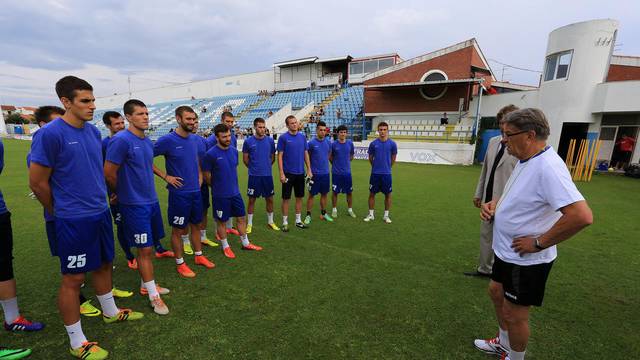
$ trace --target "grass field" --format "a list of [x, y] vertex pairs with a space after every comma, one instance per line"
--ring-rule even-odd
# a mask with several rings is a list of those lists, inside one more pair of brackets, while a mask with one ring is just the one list
[[[117, 301], [120, 307], [128, 307], [145, 312], [144, 321], [106, 325], [99, 318], [82, 318], [85, 335], [110, 351], [113, 359], [343, 359], [491, 359], [473, 348], [473, 338], [494, 336], [497, 330], [490, 301], [486, 293], [487, 281], [464, 277], [461, 272], [475, 268], [478, 250], [479, 216], [471, 201], [480, 167], [440, 166], [397, 164], [394, 169], [394, 202], [391, 226], [381, 222], [382, 199], [378, 198], [376, 223], [368, 224], [361, 221], [366, 213], [369, 164], [361, 160], [353, 163], [355, 207], [358, 219], [348, 218], [343, 201], [339, 218], [332, 225], [318, 220], [317, 204], [310, 230], [292, 229], [288, 234], [267, 231], [263, 200], [258, 202], [251, 240], [265, 248], [261, 254], [236, 251], [236, 260], [226, 260], [219, 251], [206, 250], [216, 269], [194, 268], [198, 275], [190, 281], [177, 277], [172, 260], [155, 261], [157, 280], [173, 292], [164, 298], [172, 312], [164, 318], [153, 314], [145, 297], [138, 296]], [[559, 256], [549, 278], [544, 306], [531, 312], [532, 335], [527, 353], [527, 359], [631, 359], [640, 357], [640, 181], [622, 177], [601, 175], [577, 185], [593, 208], [595, 224], [559, 247]], [[29, 199], [25, 158], [30, 142], [5, 140], [5, 169], [0, 178], [0, 188], [11, 211], [15, 243], [15, 265], [20, 307], [26, 316], [48, 324], [41, 333], [22, 334], [2, 333], [0, 346], [32, 348], [34, 359], [69, 359], [67, 337], [55, 304], [59, 275], [59, 262], [49, 254], [39, 202]], [[119, 288], [138, 289], [138, 274], [128, 269], [122, 251], [116, 246], [114, 281]], [[166, 190], [158, 181], [157, 188], [162, 208], [166, 209]], [[246, 189], [246, 169], [240, 171], [240, 190]], [[239, 239], [230, 239], [233, 248], [239, 251]], [[84, 292], [93, 297], [91, 288]]]

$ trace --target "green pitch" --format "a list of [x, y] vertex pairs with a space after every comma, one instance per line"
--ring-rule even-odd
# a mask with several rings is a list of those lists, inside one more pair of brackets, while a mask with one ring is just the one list
[[[233, 261], [225, 259], [217, 249], [204, 251], [217, 264], [213, 270], [192, 266], [198, 277], [189, 281], [178, 277], [172, 259], [155, 260], [157, 282], [173, 291], [164, 298], [172, 313], [164, 317], [153, 314], [145, 296], [117, 300], [118, 305], [145, 312], [145, 320], [133, 323], [107, 325], [99, 318], [81, 318], [86, 336], [111, 352], [111, 359], [343, 359], [490, 359], [473, 348], [473, 338], [494, 336], [497, 328], [486, 289], [487, 281], [464, 277], [461, 272], [474, 269], [478, 252], [479, 216], [471, 201], [480, 167], [436, 166], [397, 163], [394, 169], [394, 201], [391, 226], [382, 223], [383, 198], [378, 198], [375, 223], [367, 224], [362, 221], [367, 211], [369, 164], [361, 160], [353, 163], [355, 211], [359, 219], [348, 218], [343, 196], [340, 200], [339, 216], [333, 225], [319, 221], [318, 200], [310, 230], [291, 229], [288, 234], [266, 230], [263, 200], [258, 201], [251, 240], [266, 249], [261, 253], [240, 252], [239, 238], [229, 239], [238, 257]], [[543, 308], [531, 311], [531, 338], [526, 357], [533, 359], [579, 359], [640, 358], [639, 332], [640, 326], [640, 181], [619, 176], [594, 176], [592, 183], [577, 184], [593, 208], [595, 224], [559, 247], [559, 257], [551, 273]], [[0, 346], [34, 348], [33, 359], [69, 359], [67, 336], [55, 305], [59, 280], [59, 262], [50, 256], [39, 202], [29, 199], [25, 158], [30, 142], [5, 140], [5, 167], [0, 184], [13, 219], [15, 267], [20, 308], [27, 317], [48, 324], [41, 333], [2, 334]], [[137, 273], [129, 270], [117, 242], [114, 281], [117, 287], [137, 291], [140, 283]], [[159, 180], [156, 186], [166, 222], [166, 190]], [[240, 188], [246, 190], [246, 169], [240, 170]], [[84, 292], [98, 304], [89, 286]], [[281, 222], [278, 199], [275, 221]], [[187, 264], [193, 265], [193, 257], [186, 257]], [[210, 217], [209, 235], [213, 235]], [[169, 248], [168, 237], [162, 243]], [[289, 220], [293, 225], [293, 208]]]

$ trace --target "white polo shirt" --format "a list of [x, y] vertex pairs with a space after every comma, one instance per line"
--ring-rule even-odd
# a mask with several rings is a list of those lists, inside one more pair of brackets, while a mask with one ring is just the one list
[[518, 161], [506, 185], [502, 196], [498, 202], [494, 219], [493, 243], [492, 247], [496, 255], [502, 260], [509, 263], [520, 265], [531, 265], [552, 262], [557, 256], [556, 246], [552, 246], [539, 252], [526, 254], [521, 257], [511, 246], [515, 238], [528, 236], [533, 237], [540, 236], [550, 229], [563, 214], [558, 209], [584, 199], [573, 182], [564, 162], [552, 148], [548, 146], [547, 150], [526, 161]]

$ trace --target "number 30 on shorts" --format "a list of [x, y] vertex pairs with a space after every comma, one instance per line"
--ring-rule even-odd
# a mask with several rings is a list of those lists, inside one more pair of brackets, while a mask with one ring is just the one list
[[67, 268], [71, 269], [76, 268], [81, 268], [85, 266], [86, 264], [86, 254], [79, 254], [81, 255], [73, 256], [68, 256], [68, 262]]
[[147, 237], [148, 239], [147, 233], [142, 233], [140, 234], [134, 234], [134, 242], [137, 244], [146, 244], [147, 242]]
[[176, 225], [183, 225], [185, 220], [185, 217], [181, 217], [175, 216], [173, 218], [173, 224]]

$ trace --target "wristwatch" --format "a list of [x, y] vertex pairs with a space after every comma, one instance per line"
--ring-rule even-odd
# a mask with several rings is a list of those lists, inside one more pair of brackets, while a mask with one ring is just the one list
[[536, 237], [535, 240], [535, 248], [539, 250], [542, 250], [547, 249], [545, 247], [541, 246], [540, 242], [539, 241], [540, 237]]

